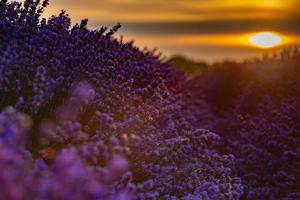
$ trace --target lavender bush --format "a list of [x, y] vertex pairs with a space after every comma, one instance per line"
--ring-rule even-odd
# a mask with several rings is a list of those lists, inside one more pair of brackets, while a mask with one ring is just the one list
[[[184, 74], [163, 63], [155, 52], [146, 50], [142, 51], [133, 46], [133, 42], [125, 43], [112, 37], [120, 27], [120, 23], [110, 29], [103, 27], [98, 30], [88, 30], [86, 19], [71, 27], [71, 21], [65, 11], [48, 19], [40, 18], [49, 1], [27, 0], [23, 3], [0, 0], [0, 110], [0, 190], [2, 199], [84, 199], [119, 200], [153, 200], [157, 199], [174, 200], [178, 199], [195, 200], [281, 199], [288, 200], [299, 198], [299, 139], [298, 128], [299, 106], [297, 102], [298, 86], [289, 87], [297, 82], [297, 68], [284, 71], [290, 81], [281, 85], [282, 89], [271, 91], [276, 86], [270, 84], [267, 89], [261, 75], [243, 76], [250, 73], [243, 73], [238, 66], [231, 70], [223, 70], [219, 67], [192, 80], [187, 80]], [[267, 92], [268, 98], [256, 103], [261, 97], [256, 95]], [[234, 76], [227, 89], [222, 82], [226, 82]], [[239, 85], [238, 90], [231, 90], [236, 81]], [[251, 103], [245, 104], [243, 99], [251, 99]], [[258, 110], [254, 114], [248, 110]], [[270, 83], [279, 83], [271, 79]]]
[[[241, 199], [259, 199], [263, 200], [282, 199], [299, 199], [300, 190], [299, 183], [299, 164], [300, 159], [299, 148], [300, 141], [299, 136], [299, 65], [300, 57], [297, 48], [293, 48], [289, 50], [286, 50], [272, 58], [265, 59], [260, 61], [239, 64], [235, 63], [223, 65], [194, 78], [188, 83], [190, 92], [192, 92], [192, 98], [199, 99], [203, 98], [209, 103], [214, 115], [215, 122], [211, 123], [211, 130], [218, 132], [222, 139], [221, 144], [218, 148], [218, 152], [229, 153], [235, 155], [236, 161], [234, 170], [241, 179], [244, 186], [244, 193]], [[234, 90], [225, 86], [227, 83], [234, 84]], [[212, 80], [217, 80], [218, 84], [210, 82]], [[227, 99], [223, 101], [218, 98]]]

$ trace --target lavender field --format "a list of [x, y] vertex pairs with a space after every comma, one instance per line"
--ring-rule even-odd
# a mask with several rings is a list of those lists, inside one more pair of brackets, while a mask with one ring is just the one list
[[22, 3], [0, 0], [0, 200], [189, 200], [300, 200], [300, 50], [296, 47], [283, 50], [278, 54], [251, 61], [239, 62], [223, 62], [214, 64], [196, 63], [179, 58], [167, 61], [154, 51], [138, 49], [132, 42], [125, 42], [113, 35], [122, 27], [118, 24], [111, 28], [89, 29], [87, 18], [75, 25], [71, 25], [71, 19], [65, 11], [46, 19], [41, 16], [48, 4], [48, 0], [26, 0]]

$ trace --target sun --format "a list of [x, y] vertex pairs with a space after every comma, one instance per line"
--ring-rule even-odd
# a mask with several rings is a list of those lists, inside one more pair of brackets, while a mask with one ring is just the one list
[[275, 47], [280, 45], [283, 41], [283, 39], [279, 36], [281, 35], [271, 32], [261, 32], [253, 35], [248, 38], [248, 42], [257, 47], [266, 49]]

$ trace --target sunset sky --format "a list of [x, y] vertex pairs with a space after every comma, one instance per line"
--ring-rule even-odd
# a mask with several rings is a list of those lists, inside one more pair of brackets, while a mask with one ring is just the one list
[[285, 40], [279, 48], [285, 45], [291, 45], [300, 44], [300, 12], [299, 14], [300, 1], [296, 0], [153, 0], [149, 1], [143, 0], [50, 0], [50, 5], [46, 12], [46, 16], [59, 13], [62, 8], [66, 10], [70, 15], [74, 23], [79, 22], [83, 18], [89, 18], [91, 28], [100, 28], [102, 25], [111, 26], [119, 22], [123, 25], [119, 34], [122, 34], [126, 40], [134, 39], [137, 46], [142, 47], [146, 46], [150, 48], [157, 47], [160, 52], [167, 56], [178, 54], [200, 60], [205, 60], [209, 61], [227, 59], [236, 59], [238, 60], [255, 56], [270, 50], [262, 49], [254, 46], [245, 42], [248, 36], [254, 33], [259, 32], [269, 31], [277, 33]]

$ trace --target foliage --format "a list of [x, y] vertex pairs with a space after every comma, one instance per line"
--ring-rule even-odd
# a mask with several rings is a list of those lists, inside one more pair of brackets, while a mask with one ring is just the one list
[[[139, 199], [194, 200], [281, 199], [290, 200], [299, 198], [300, 165], [299, 160], [299, 86], [297, 65], [299, 58], [296, 53], [291, 57], [284, 57], [283, 61], [265, 61], [261, 63], [226, 63], [207, 70], [190, 80], [183, 74], [168, 65], [161, 62], [159, 56], [148, 50], [141, 51], [130, 43], [124, 43], [113, 38], [113, 34], [120, 28], [120, 23], [108, 30], [105, 26], [98, 30], [88, 30], [86, 19], [71, 27], [71, 21], [65, 11], [48, 19], [41, 19], [41, 15], [49, 1], [27, 0], [23, 3], [0, 0], [0, 110], [0, 191], [4, 199], [89, 199], [120, 200]], [[268, 67], [260, 67], [265, 63]]]

